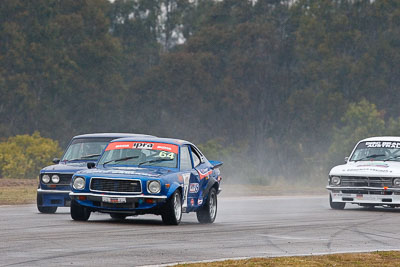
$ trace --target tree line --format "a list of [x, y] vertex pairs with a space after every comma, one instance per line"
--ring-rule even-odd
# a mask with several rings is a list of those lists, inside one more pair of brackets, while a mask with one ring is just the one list
[[72, 135], [93, 132], [132, 132], [187, 139], [201, 145], [210, 156], [226, 161], [225, 170], [229, 179], [239, 181], [243, 180], [267, 184], [274, 179], [299, 180], [309, 176], [324, 182], [329, 167], [342, 162], [358, 139], [374, 135], [387, 134], [398, 135], [400, 129], [398, 101], [400, 96], [400, 2], [395, 0], [282, 0], [247, 1], [243, 0], [203, 1], [175, 0], [117, 0], [112, 2], [96, 0], [2, 0], [0, 4], [0, 136], [4, 139], [19, 134], [31, 134], [36, 131], [65, 145]]

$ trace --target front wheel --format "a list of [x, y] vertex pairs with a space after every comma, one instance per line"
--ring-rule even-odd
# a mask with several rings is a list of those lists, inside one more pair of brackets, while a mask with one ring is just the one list
[[40, 213], [51, 214], [55, 213], [57, 209], [57, 206], [52, 206], [46, 207], [42, 206], [42, 198], [38, 193], [37, 195], [37, 208]]
[[73, 220], [82, 221], [86, 221], [89, 219], [91, 212], [86, 208], [80, 205], [74, 200], [71, 201], [71, 206], [70, 210], [71, 212], [71, 216]]
[[339, 210], [343, 210], [345, 207], [346, 203], [338, 202], [332, 202], [332, 197], [330, 194], [329, 199], [330, 207], [333, 209]]
[[177, 225], [180, 223], [182, 215], [182, 201], [181, 194], [179, 190], [176, 190], [167, 202], [161, 215], [163, 220], [164, 224], [171, 225]]
[[197, 212], [197, 218], [200, 223], [213, 223], [215, 220], [217, 212], [217, 194], [215, 188], [211, 188], [206, 202]]
[[50, 206], [50, 207], [37, 206], [39, 212], [42, 213], [49, 214], [53, 214], [57, 211], [57, 207]]

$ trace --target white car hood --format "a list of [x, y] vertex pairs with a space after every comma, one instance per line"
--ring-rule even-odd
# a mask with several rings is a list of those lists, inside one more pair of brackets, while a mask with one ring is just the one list
[[343, 165], [339, 165], [331, 169], [329, 176], [335, 175], [340, 176], [356, 176], [379, 177], [400, 177], [400, 162], [388, 161], [384, 162], [382, 161], [361, 161], [357, 162], [349, 162]]

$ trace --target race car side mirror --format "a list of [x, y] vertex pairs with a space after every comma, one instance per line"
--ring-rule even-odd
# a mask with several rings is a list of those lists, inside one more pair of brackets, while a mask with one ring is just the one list
[[93, 162], [88, 162], [87, 164], [87, 168], [90, 169], [95, 168], [95, 163]]
[[349, 157], [345, 157], [344, 159], [345, 163], [347, 163], [349, 159]]
[[53, 158], [52, 162], [55, 164], [58, 164], [60, 161], [60, 159], [58, 158]]

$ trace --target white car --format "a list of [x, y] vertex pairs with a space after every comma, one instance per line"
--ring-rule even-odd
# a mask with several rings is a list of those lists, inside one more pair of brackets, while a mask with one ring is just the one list
[[400, 205], [400, 137], [392, 137], [386, 136], [384, 137], [374, 137], [361, 140], [357, 144], [348, 158], [345, 158], [346, 163], [332, 168], [329, 174], [328, 185], [326, 188], [330, 191], [330, 205], [332, 209], [344, 209], [346, 203], [356, 204], [367, 207], [382, 206], [396, 207]]

